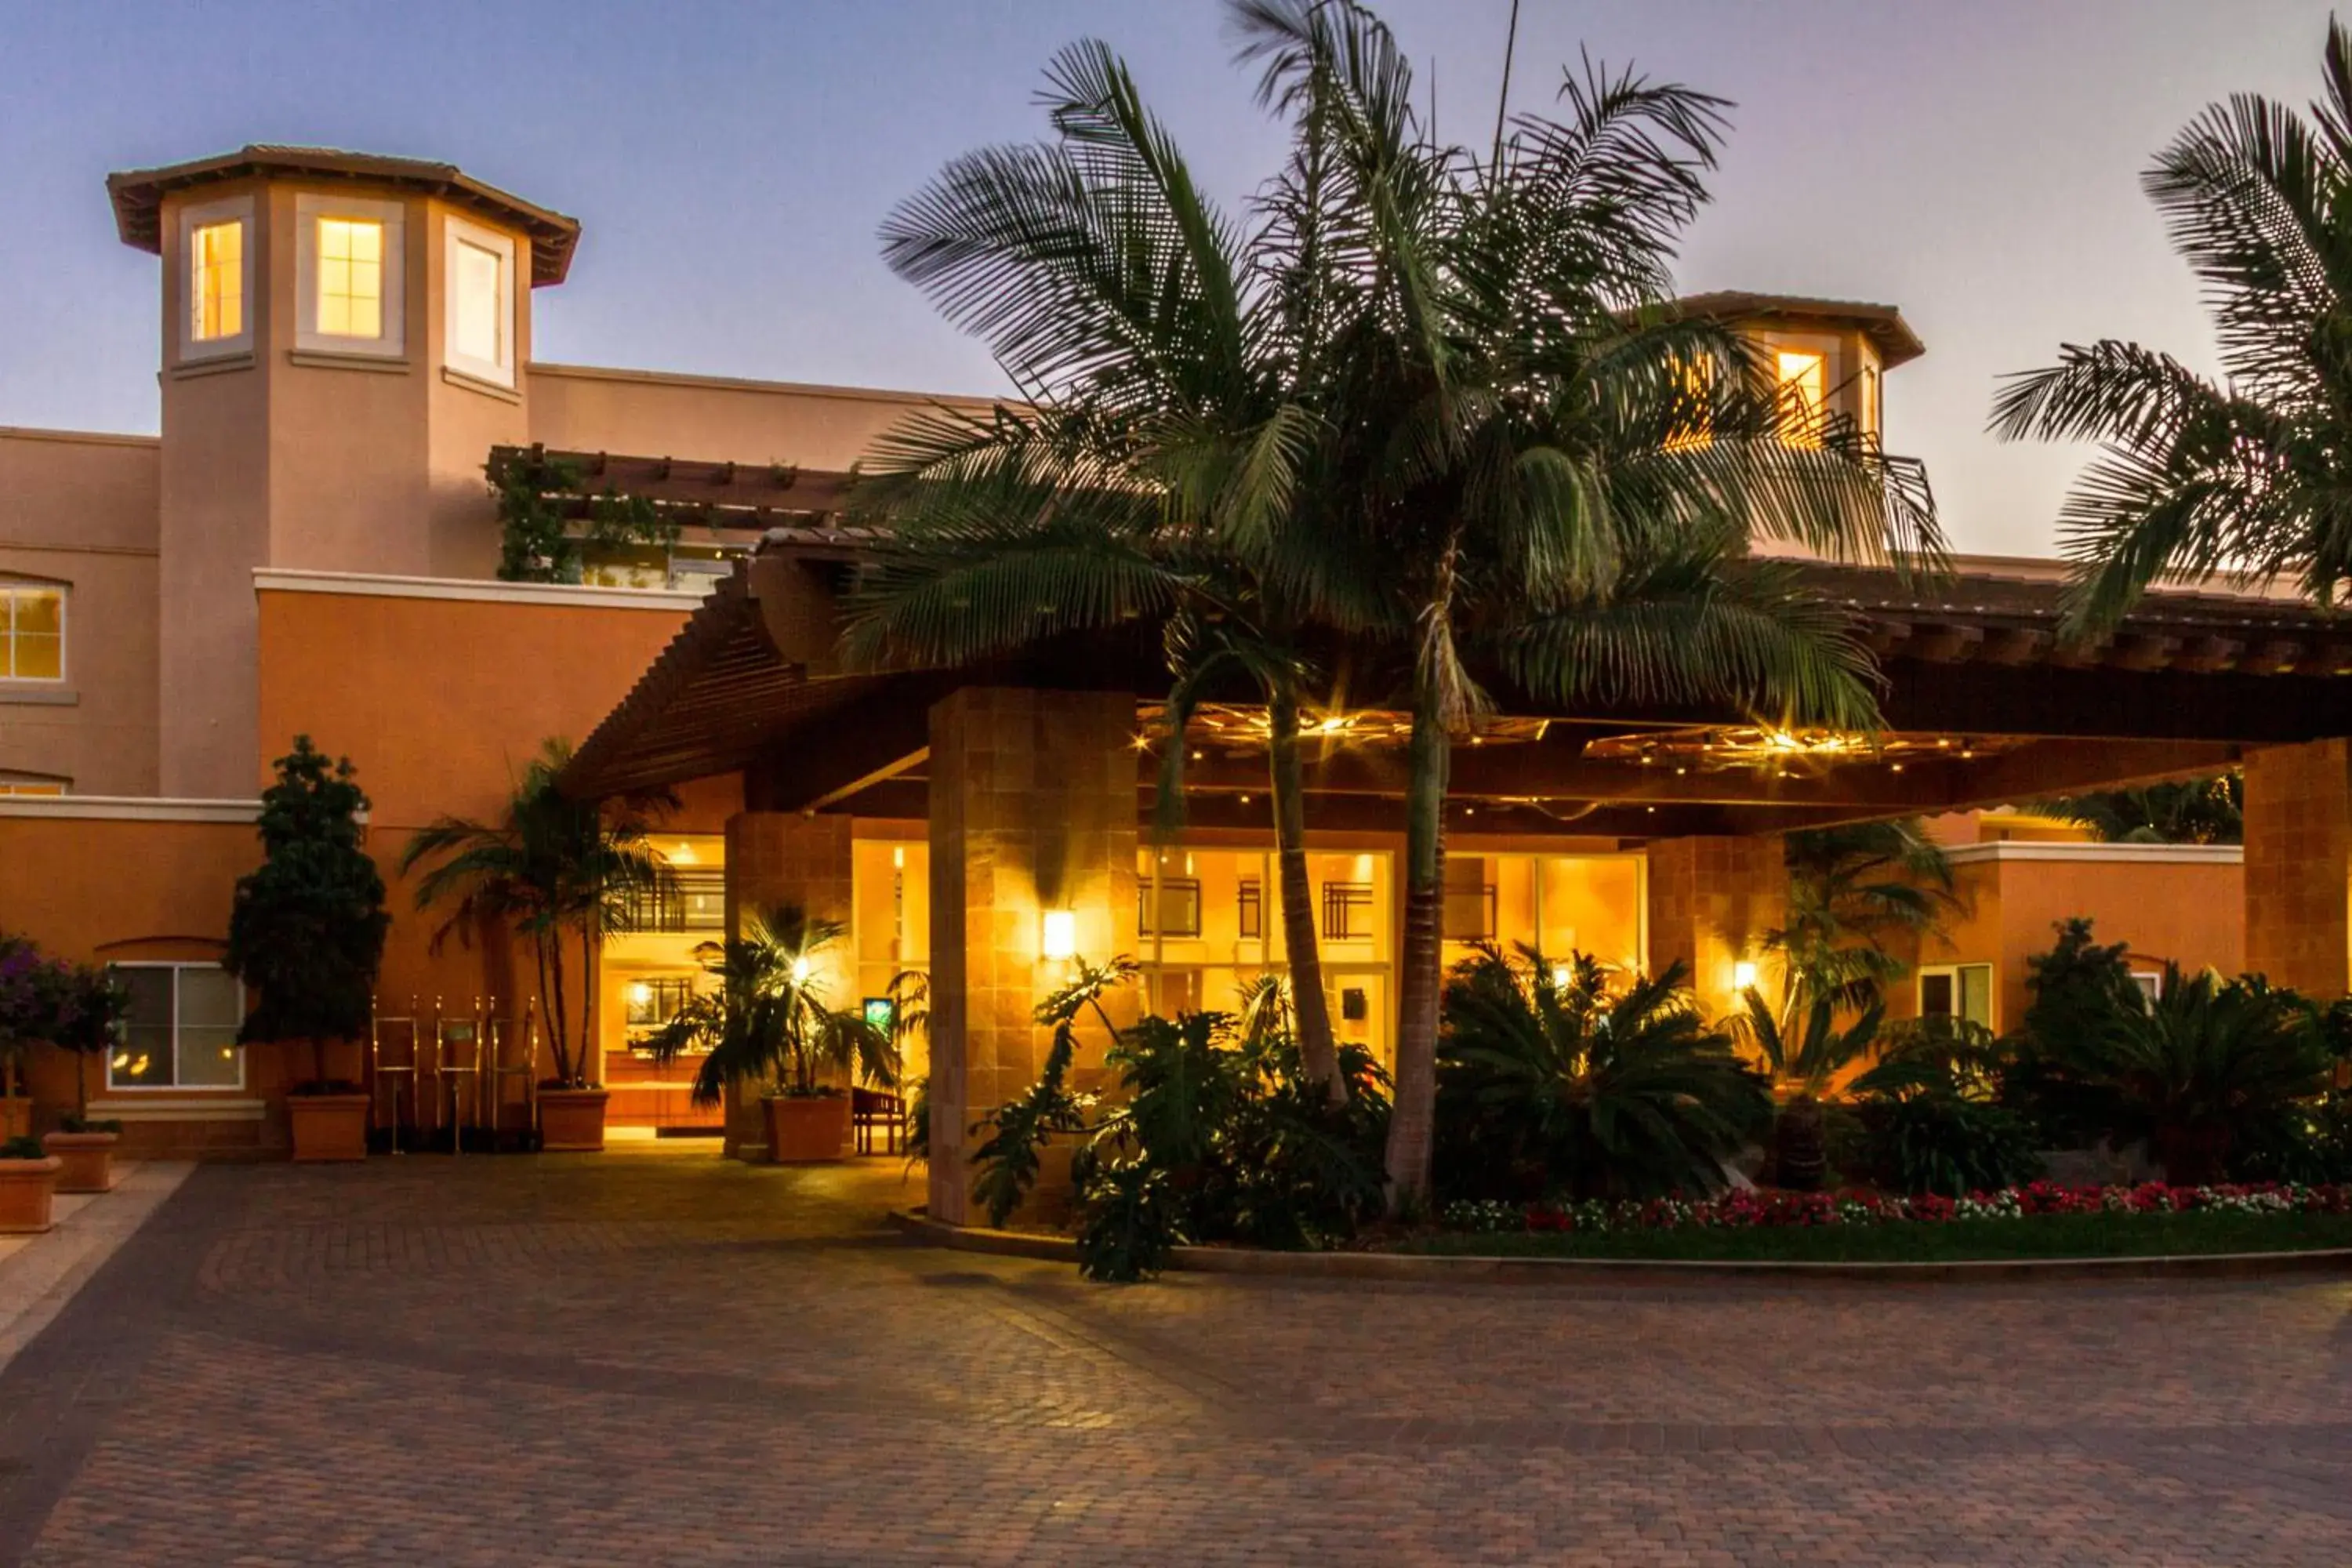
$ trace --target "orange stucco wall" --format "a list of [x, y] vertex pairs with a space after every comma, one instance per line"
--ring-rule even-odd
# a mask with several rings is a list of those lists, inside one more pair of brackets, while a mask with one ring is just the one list
[[[2156, 964], [2169, 958], [2192, 970], [2210, 966], [2233, 975], [2244, 965], [2243, 870], [2234, 860], [2118, 858], [2099, 859], [1966, 858], [1955, 869], [1961, 910], [1948, 921], [1948, 935], [1918, 954], [1921, 963], [1991, 963], [1997, 965], [1995, 1026], [2005, 1031], [2018, 1025], [2027, 1005], [2028, 958], [2049, 950], [2055, 939], [2053, 924], [2075, 915], [2091, 917], [2102, 942], [2126, 942], [2134, 959]], [[1902, 1015], [1915, 1011], [1916, 990], [1906, 985], [1894, 1010]]]
[[[548, 737], [580, 742], [621, 699], [686, 618], [682, 606], [518, 602], [488, 586], [483, 599], [388, 596], [354, 583], [352, 592], [264, 591], [259, 595], [261, 748], [255, 761], [256, 789], [297, 733], [308, 733], [324, 752], [351, 757], [372, 802], [369, 848], [385, 870], [394, 918], [380, 984], [386, 1011], [405, 1013], [411, 995], [428, 1011], [436, 996], [455, 1009], [489, 994], [510, 1000], [534, 987], [528, 954], [478, 932], [452, 932], [435, 952], [432, 939], [445, 916], [415, 909], [414, 884], [397, 876], [397, 859], [414, 830], [444, 815], [495, 821], [516, 777]], [[730, 776], [699, 784], [667, 824], [681, 833], [718, 833], [740, 799]], [[576, 1015], [583, 1001], [575, 951], [565, 1005]]]
[[[5, 868], [5, 892], [0, 892], [0, 927], [33, 936], [47, 952], [89, 963], [153, 961], [217, 962], [235, 881], [258, 860], [258, 849], [250, 821], [120, 820], [89, 816], [0, 815], [0, 866]], [[288, 1066], [273, 1049], [249, 1052], [243, 1089], [173, 1092], [183, 1102], [266, 1100], [273, 1112], [261, 1122], [240, 1120], [208, 1122], [195, 1112], [175, 1123], [132, 1122], [124, 1130], [127, 1152], [262, 1152], [285, 1146], [281, 1105]], [[79, 1104], [73, 1073], [79, 1065], [91, 1100], [107, 1099], [103, 1063], [38, 1050], [28, 1067], [37, 1130], [48, 1130]]]

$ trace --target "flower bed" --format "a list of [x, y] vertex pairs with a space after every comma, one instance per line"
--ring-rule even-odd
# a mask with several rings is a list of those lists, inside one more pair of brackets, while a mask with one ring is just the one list
[[1447, 1206], [1443, 1219], [1448, 1230], [1481, 1233], [1809, 1227], [1841, 1225], [1943, 1224], [1959, 1220], [2020, 1219], [2049, 1215], [2225, 1213], [2238, 1215], [2352, 1214], [2352, 1186], [2282, 1184], [2180, 1187], [2152, 1182], [2134, 1186], [2068, 1186], [2045, 1181], [1955, 1199], [1935, 1194], [1906, 1196], [1866, 1192], [1801, 1193], [1772, 1190], [1736, 1191], [1709, 1199], [1591, 1200], [1564, 1205], [1459, 1203]]
[[1444, 1231], [1407, 1244], [1414, 1250], [1463, 1254], [1832, 1260], [1951, 1260], [1976, 1258], [2130, 1256], [2352, 1247], [2352, 1185], [2074, 1186], [2041, 1182], [1959, 1198], [1843, 1193], [1735, 1192], [1709, 1199], [1670, 1198], [1558, 1205], [1454, 1204], [1444, 1212]]

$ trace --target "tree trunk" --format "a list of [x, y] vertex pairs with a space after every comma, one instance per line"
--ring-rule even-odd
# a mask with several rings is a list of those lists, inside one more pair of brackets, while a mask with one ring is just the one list
[[562, 933], [558, 926], [543, 935], [551, 980], [551, 1039], [556, 1068], [555, 1075], [563, 1088], [573, 1087], [574, 1074], [571, 1058]]
[[[549, 1005], [548, 943], [543, 932], [534, 932], [532, 937], [538, 984], [537, 998], [539, 1005], [549, 1025], [552, 1026], [554, 1016]], [[551, 1050], [561, 1049], [551, 1046]]]
[[1269, 692], [1270, 767], [1285, 947], [1288, 962], [1298, 1052], [1306, 1076], [1325, 1085], [1332, 1106], [1346, 1105], [1349, 1093], [1339, 1067], [1320, 962], [1319, 942], [1304, 842], [1304, 788], [1298, 745], [1298, 712], [1295, 690], [1285, 681]]
[[1394, 1105], [1390, 1126], [1386, 1162], [1391, 1212], [1417, 1207], [1428, 1194], [1433, 1131], [1434, 1059], [1441, 984], [1444, 886], [1443, 813], [1450, 766], [1450, 742], [1433, 692], [1417, 694], [1409, 752], [1405, 917], [1400, 952]]

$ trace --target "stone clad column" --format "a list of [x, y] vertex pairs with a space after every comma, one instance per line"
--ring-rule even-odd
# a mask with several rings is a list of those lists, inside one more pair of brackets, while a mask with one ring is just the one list
[[1686, 964], [1703, 1013], [1710, 1021], [1730, 1013], [1738, 1002], [1734, 965], [1757, 957], [1754, 943], [1760, 931], [1779, 922], [1785, 911], [1787, 881], [1783, 844], [1779, 835], [1694, 837], [1654, 840], [1648, 847], [1649, 967], [1656, 974], [1678, 959]]
[[[756, 914], [783, 902], [796, 905], [811, 916], [850, 925], [853, 910], [853, 818], [841, 815], [746, 811], [731, 816], [725, 827], [725, 921], [729, 937], [740, 936]], [[726, 1100], [725, 1154], [756, 1159], [765, 1157], [767, 1136], [756, 1091], [740, 1094], [730, 1086]], [[833, 1005], [850, 1005], [856, 1003], [855, 956], [845, 937], [828, 955], [819, 979]]]
[[2334, 739], [2251, 752], [2244, 764], [2243, 858], [2246, 968], [2323, 1002], [2343, 996], [2352, 985], [2352, 741]]
[[[951, 1224], [983, 1218], [971, 1210], [969, 1157], [978, 1142], [967, 1131], [976, 1117], [1022, 1092], [1035, 1079], [1052, 1037], [1032, 1020], [1033, 1008], [1066, 976], [1067, 965], [1041, 957], [1042, 912], [1064, 909], [1073, 913], [1076, 955], [1097, 963], [1137, 951], [1135, 700], [1126, 692], [1072, 692], [974, 687], [954, 693], [931, 709], [929, 765], [931, 989], [929, 1213]], [[1076, 1086], [1092, 1089], [1101, 1082], [1102, 1031], [1084, 1029]], [[1139, 1007], [1132, 987], [1110, 1000], [1111, 1016], [1125, 1023]], [[1049, 1162], [1042, 1187], [1059, 1166]]]

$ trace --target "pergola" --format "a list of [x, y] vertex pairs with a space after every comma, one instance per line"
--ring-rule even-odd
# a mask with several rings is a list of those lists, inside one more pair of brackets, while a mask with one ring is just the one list
[[[2059, 581], [1983, 571], [1908, 584], [1892, 571], [1804, 565], [1817, 591], [1851, 609], [1885, 672], [1885, 734], [1856, 738], [1790, 731], [1763, 716], [1712, 708], [1560, 709], [1495, 684], [1507, 715], [1455, 751], [1451, 808], [1501, 832], [1645, 838], [1769, 831], [1874, 817], [1999, 805], [2050, 795], [2213, 771], [2241, 763], [2247, 750], [2346, 734], [2352, 724], [2352, 627], [2293, 602], [2216, 594], [2153, 595], [2112, 635], [2086, 644], [2062, 640]], [[1124, 689], [1135, 699], [1138, 808], [1150, 809], [1165, 677], [1142, 644], [1074, 643], [977, 670], [845, 674], [834, 657], [836, 584], [868, 541], [837, 529], [772, 531], [760, 553], [719, 587], [633, 690], [582, 746], [567, 783], [593, 795], [741, 770], [750, 810], [926, 817], [930, 707], [961, 685]], [[1395, 826], [1402, 784], [1401, 730], [1377, 705], [1309, 717], [1309, 828], [1377, 830]], [[1224, 705], [1194, 721], [1190, 816], [1205, 826], [1259, 826], [1264, 815], [1239, 803], [1266, 786], [1263, 741], [1246, 709]]]

